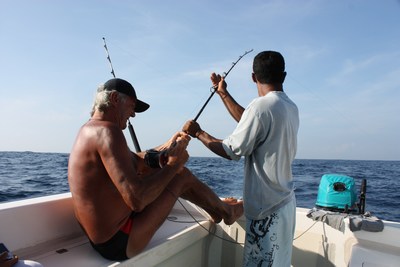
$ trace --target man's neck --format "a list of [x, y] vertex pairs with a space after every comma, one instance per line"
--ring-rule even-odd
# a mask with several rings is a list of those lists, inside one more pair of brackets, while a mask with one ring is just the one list
[[114, 113], [110, 112], [103, 112], [96, 110], [92, 116], [91, 116], [90, 120], [107, 121], [111, 122], [116, 123], [116, 119]]
[[283, 85], [281, 84], [265, 84], [257, 83], [257, 85], [259, 96], [265, 96], [267, 93], [275, 91], [283, 91]]

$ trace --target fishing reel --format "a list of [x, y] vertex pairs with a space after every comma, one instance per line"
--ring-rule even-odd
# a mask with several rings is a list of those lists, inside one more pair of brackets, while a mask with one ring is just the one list
[[168, 158], [167, 152], [166, 150], [158, 151], [154, 149], [149, 149], [151, 150], [147, 150], [144, 158], [146, 165], [150, 166], [149, 167], [157, 169], [157, 168], [161, 168], [167, 164]]

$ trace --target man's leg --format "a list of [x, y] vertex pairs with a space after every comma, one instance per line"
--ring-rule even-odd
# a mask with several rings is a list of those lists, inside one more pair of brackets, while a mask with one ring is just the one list
[[[165, 189], [162, 194], [153, 202], [147, 206], [139, 213], [133, 218], [133, 225], [129, 237], [127, 249], [126, 253], [129, 258], [133, 257], [142, 251], [149, 242], [155, 233], [163, 223], [166, 219], [173, 207], [176, 201], [176, 197]], [[175, 178], [171, 181], [170, 185], [178, 188], [181, 183], [177, 183]]]
[[293, 197], [292, 201], [265, 218], [258, 220], [246, 219], [246, 233], [243, 262], [243, 266], [249, 267], [262, 266], [281, 266], [290, 267], [291, 263], [292, 249], [292, 244], [295, 226], [296, 206], [295, 198]]
[[184, 169], [183, 173], [186, 177], [190, 177], [191, 185], [181, 196], [181, 197], [199, 206], [209, 213], [212, 218], [214, 222], [219, 223], [223, 219], [226, 224], [229, 225], [235, 222], [243, 213], [243, 204], [240, 200], [239, 202], [228, 199], [226, 202], [221, 200], [215, 193], [215, 192], [191, 173], [188, 169]]
[[172, 209], [178, 197], [180, 196], [205, 209], [216, 220], [224, 219], [227, 224], [231, 224], [243, 214], [243, 205], [241, 202], [228, 204], [221, 201], [215, 193], [211, 189], [196, 178], [186, 167], [182, 172], [175, 177], [168, 185], [166, 190], [151, 204], [133, 218], [133, 226], [129, 238], [127, 250], [127, 255], [129, 258], [134, 256], [142, 251], [165, 220]]

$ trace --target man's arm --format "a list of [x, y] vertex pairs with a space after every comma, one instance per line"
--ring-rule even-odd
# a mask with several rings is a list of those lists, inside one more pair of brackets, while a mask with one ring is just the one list
[[208, 148], [213, 152], [218, 155], [227, 159], [231, 160], [231, 159], [226, 153], [223, 147], [221, 138], [220, 140], [212, 136], [206, 132], [202, 130], [196, 134], [197, 138]]
[[162, 151], [174, 146], [175, 143], [177, 138], [178, 138], [180, 134], [179, 132], [174, 135], [166, 142], [165, 143], [153, 148], [153, 149], [158, 151]]
[[[142, 176], [137, 173], [138, 164], [135, 166], [132, 161], [132, 156], [131, 152], [128, 148], [122, 132], [118, 129], [114, 129], [111, 127], [102, 132], [102, 143], [99, 148], [99, 153], [102, 159], [104, 166], [113, 182], [118, 189], [127, 204], [132, 210], [139, 211], [155, 200], [165, 189], [169, 183], [179, 171], [181, 171], [188, 158], [188, 154], [186, 150], [190, 137], [185, 138], [184, 136], [176, 140], [176, 145], [169, 149], [168, 160], [165, 166], [161, 169]], [[142, 161], [141, 158], [136, 160]]]
[[214, 153], [218, 155], [227, 159], [231, 160], [232, 159], [228, 156], [223, 147], [222, 140], [214, 137], [209, 134], [201, 129], [199, 124], [196, 122], [192, 120], [190, 120], [185, 123], [182, 130], [187, 133], [191, 136], [197, 138], [209, 149]]
[[225, 106], [233, 118], [238, 122], [239, 122], [244, 111], [244, 108], [236, 102], [236, 101], [230, 94], [227, 90], [227, 85], [223, 77], [214, 73], [212, 73], [210, 78], [213, 84], [214, 88], [218, 85], [216, 93], [219, 95]]

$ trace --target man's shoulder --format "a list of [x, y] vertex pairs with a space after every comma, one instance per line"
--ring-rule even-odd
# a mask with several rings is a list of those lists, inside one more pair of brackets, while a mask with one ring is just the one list
[[259, 112], [263, 112], [266, 110], [268, 110], [275, 101], [273, 98], [269, 97], [268, 98], [266, 94], [265, 96], [258, 97], [252, 100], [247, 107], [246, 110], [252, 110], [257, 113]]
[[122, 130], [114, 123], [108, 121], [98, 120], [89, 120], [82, 128], [83, 131], [91, 132], [97, 134], [105, 134], [118, 135], [122, 134]]
[[88, 127], [105, 127], [109, 128], [116, 127], [117, 129], [117, 125], [115, 123], [105, 120], [99, 120], [91, 119], [83, 126]]
[[99, 151], [99, 148], [108, 147], [113, 143], [117, 143], [126, 142], [122, 131], [116, 124], [105, 121], [90, 121], [83, 125], [78, 134], [76, 144], [82, 149], [86, 149]]

